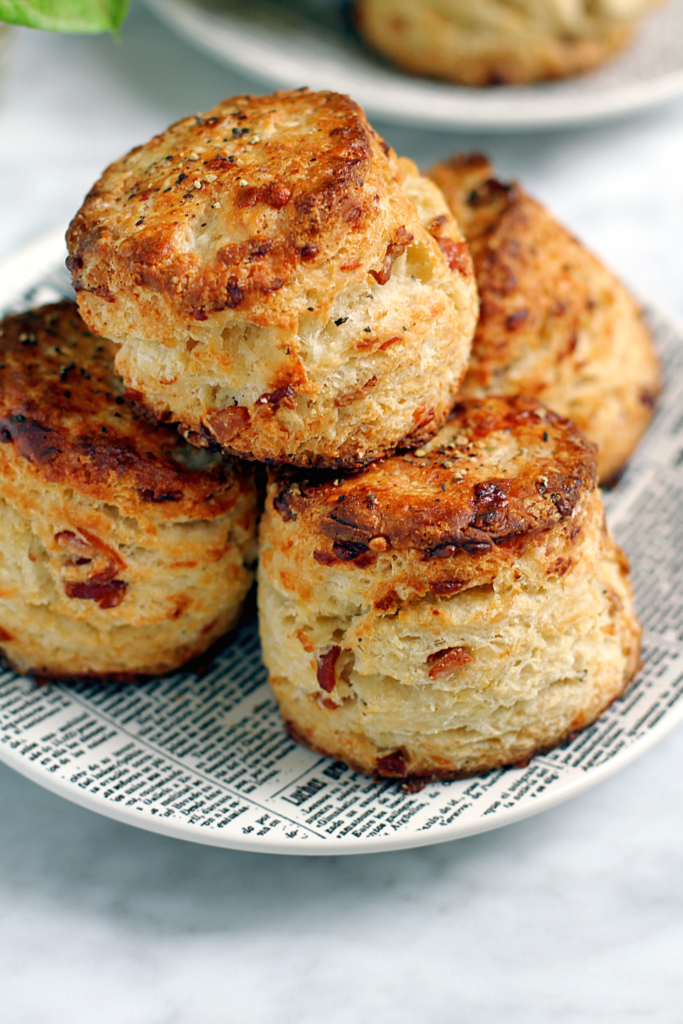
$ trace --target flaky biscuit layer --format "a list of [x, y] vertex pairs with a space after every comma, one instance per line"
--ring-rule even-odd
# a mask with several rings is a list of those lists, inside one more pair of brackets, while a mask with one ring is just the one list
[[622, 691], [638, 667], [639, 635], [625, 561], [606, 529], [600, 494], [595, 488], [595, 453], [572, 426], [531, 400], [465, 400], [436, 438], [413, 456], [396, 456], [355, 476], [325, 481], [277, 473], [271, 483], [261, 530], [259, 599], [263, 654], [285, 722], [296, 739], [365, 772], [404, 778], [457, 777], [516, 762], [559, 743], [590, 722]]

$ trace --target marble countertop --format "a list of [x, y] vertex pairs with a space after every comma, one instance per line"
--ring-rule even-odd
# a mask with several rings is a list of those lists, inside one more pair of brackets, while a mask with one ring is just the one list
[[[683, 730], [679, 728], [632, 766], [567, 804], [505, 829], [448, 844], [399, 853], [343, 858], [270, 857], [193, 846], [118, 824], [67, 803], [0, 765], [0, 968], [3, 1024], [382, 1024], [533, 1024], [553, 1019], [554, 1024], [676, 1024], [683, 1019], [680, 996], [683, 971]], [[66, 223], [105, 164], [178, 117], [259, 85], [232, 74], [176, 39], [143, 9], [135, 7], [118, 45], [105, 38], [58, 37], [17, 30], [0, 104], [0, 259], [46, 231]], [[683, 316], [683, 102], [641, 116], [579, 130], [496, 136], [427, 132], [376, 124], [397, 150], [426, 164], [457, 149], [479, 148], [492, 154], [504, 178], [517, 177], [633, 286]]]

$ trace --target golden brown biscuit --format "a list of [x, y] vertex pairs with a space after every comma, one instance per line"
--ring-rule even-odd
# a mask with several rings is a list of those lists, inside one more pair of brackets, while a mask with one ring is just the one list
[[123, 386], [113, 371], [114, 345], [86, 330], [74, 304], [64, 302], [0, 320], [0, 650], [18, 671], [53, 677], [142, 675], [170, 671], [204, 650], [236, 623], [253, 575], [250, 567], [255, 555], [256, 492], [250, 472], [219, 455], [192, 448], [171, 427], [156, 428], [135, 418], [123, 400]]
[[355, 15], [359, 30], [370, 46], [407, 71], [468, 85], [520, 84], [575, 75], [601, 64], [629, 41], [638, 17], [653, 4], [653, 0], [488, 0], [356, 0]]
[[562, 415], [570, 417], [598, 447], [598, 469], [601, 482], [609, 482], [621, 472], [650, 421], [660, 386], [660, 366], [638, 306], [622, 284], [542, 207], [517, 185], [502, 184], [493, 178], [493, 169], [485, 157], [474, 154], [457, 156], [432, 168], [430, 174], [441, 187], [469, 242], [480, 294], [481, 311], [468, 372], [462, 387], [463, 395], [531, 393]]
[[439, 190], [408, 161], [401, 162], [369, 126], [360, 108], [345, 96], [301, 90], [263, 97], [243, 96], [224, 101], [208, 113], [183, 120], [107, 169], [68, 228], [69, 261], [81, 311], [92, 329], [122, 344], [116, 369], [156, 417], [178, 420], [194, 444], [215, 444], [244, 457], [306, 465], [361, 465], [401, 444], [416, 444], [433, 434], [446, 417], [464, 373], [477, 314], [476, 290], [468, 250]]
[[308, 475], [289, 470], [273, 473], [261, 528], [259, 599], [263, 655], [285, 721], [293, 736], [315, 750], [343, 760], [362, 772], [406, 778], [464, 776], [519, 761], [557, 744], [594, 720], [623, 690], [638, 666], [639, 637], [625, 561], [607, 530], [596, 478], [595, 448], [570, 423], [531, 398], [492, 398], [460, 402], [445, 427], [422, 449], [375, 464], [356, 476]]

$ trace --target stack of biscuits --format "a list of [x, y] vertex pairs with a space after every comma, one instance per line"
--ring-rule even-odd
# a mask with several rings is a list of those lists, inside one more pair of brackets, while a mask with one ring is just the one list
[[[252, 578], [259, 515], [259, 602], [263, 655], [287, 728], [296, 739], [361, 771], [405, 781], [456, 777], [528, 759], [592, 722], [624, 689], [639, 664], [639, 635], [625, 561], [606, 528], [597, 480], [618, 474], [648, 421], [658, 386], [658, 366], [636, 306], [619, 283], [519, 188], [498, 184], [483, 157], [456, 158], [425, 176], [382, 141], [350, 98], [305, 90], [237, 97], [179, 123], [108, 167], [67, 230], [70, 268], [77, 300], [6, 318], [0, 326], [0, 513], [9, 539], [0, 556], [0, 647], [14, 667], [44, 677], [133, 678], [172, 670], [202, 652], [236, 623]], [[260, 465], [269, 467], [265, 508], [259, 508]]]

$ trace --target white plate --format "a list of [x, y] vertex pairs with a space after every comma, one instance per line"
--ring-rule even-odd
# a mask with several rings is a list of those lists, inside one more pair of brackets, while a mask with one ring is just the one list
[[639, 111], [683, 94], [683, 0], [668, 0], [645, 18], [632, 45], [595, 72], [564, 81], [528, 86], [507, 86], [482, 89], [455, 86], [401, 73], [365, 48], [350, 27], [346, 0], [251, 0], [247, 5], [239, 0], [146, 0], [147, 4], [175, 31], [228, 65], [271, 87], [329, 89], [349, 94], [363, 106], [371, 117], [423, 126], [501, 131], [574, 125]]
[[[0, 759], [46, 788], [95, 811], [139, 827], [196, 842], [271, 853], [320, 854], [360, 853], [409, 847], [454, 839], [511, 823], [560, 803], [623, 767], [654, 744], [683, 717], [683, 597], [678, 577], [683, 573], [683, 363], [683, 329], [668, 316], [650, 309], [648, 314], [666, 367], [667, 390], [646, 440], [619, 486], [607, 496], [608, 514], [617, 536], [631, 556], [634, 583], [645, 628], [644, 669], [624, 697], [566, 747], [534, 759], [527, 768], [496, 771], [475, 779], [429, 785], [417, 793], [405, 793], [393, 782], [376, 783], [296, 745], [286, 737], [260, 661], [256, 623], [246, 623], [202, 676], [180, 672], [143, 685], [57, 684], [40, 687], [10, 671], [0, 672]], [[54, 300], [69, 292], [62, 235], [50, 235], [0, 266], [0, 312]]]

